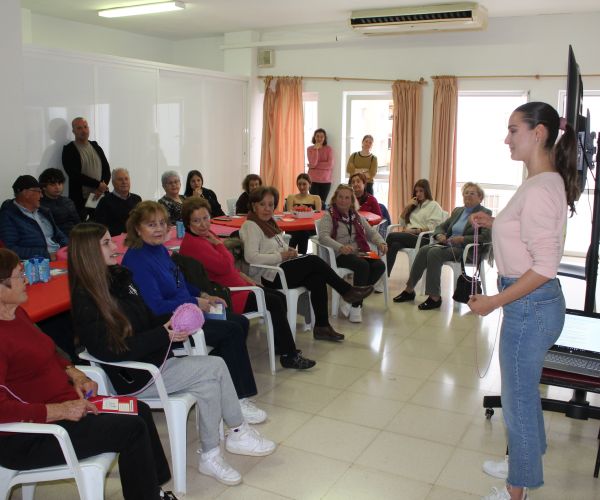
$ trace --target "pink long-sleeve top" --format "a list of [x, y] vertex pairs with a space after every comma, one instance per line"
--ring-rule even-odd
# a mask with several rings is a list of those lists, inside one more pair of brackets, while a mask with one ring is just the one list
[[[205, 238], [186, 232], [180, 247], [180, 254], [186, 256], [194, 258], [202, 263], [207, 273], [210, 280], [226, 287], [250, 286], [250, 284], [241, 277], [239, 272], [235, 267], [233, 255], [229, 251], [224, 244], [214, 245]], [[233, 313], [242, 314], [244, 311], [247, 299], [250, 292], [242, 291], [231, 293]]]
[[563, 178], [557, 172], [543, 172], [528, 179], [521, 185], [505, 207], [495, 219], [492, 230], [492, 239], [495, 258], [500, 276], [518, 278], [530, 269], [549, 279], [553, 279], [556, 275], [563, 251], [567, 216], [567, 205]]
[[331, 183], [333, 160], [333, 152], [330, 146], [326, 145], [318, 149], [313, 146], [307, 147], [308, 169], [308, 174], [312, 182], [321, 183]]

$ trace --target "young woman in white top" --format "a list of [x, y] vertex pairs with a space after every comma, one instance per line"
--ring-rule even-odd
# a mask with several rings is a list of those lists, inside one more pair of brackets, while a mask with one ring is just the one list
[[[552, 106], [541, 102], [529, 102], [517, 108], [510, 116], [505, 144], [509, 145], [512, 159], [525, 164], [528, 177], [495, 220], [489, 215], [479, 212], [471, 216], [472, 223], [487, 228], [492, 227], [494, 253], [498, 270], [499, 293], [491, 296], [474, 295], [468, 303], [472, 311], [485, 316], [500, 306], [504, 309], [499, 349], [503, 416], [507, 432], [509, 455], [507, 471], [505, 463], [484, 462], [484, 471], [497, 477], [506, 477], [506, 486], [499, 490], [495, 487], [485, 500], [522, 500], [527, 498], [527, 489], [543, 486], [543, 470], [542, 457], [546, 450], [544, 422], [540, 400], [539, 383], [546, 351], [555, 343], [563, 328], [565, 316], [565, 302], [559, 282], [556, 277], [563, 250], [568, 207], [574, 213], [574, 203], [578, 195], [576, 162], [577, 146], [575, 131], [561, 119]], [[555, 145], [560, 127], [566, 131]]]
[[[431, 191], [430, 185], [427, 179], [420, 179], [414, 185], [412, 194], [412, 198], [401, 214], [400, 221], [401, 226], [397, 232], [393, 232], [389, 234], [386, 240], [388, 245], [387, 262], [387, 268], [388, 276], [390, 275], [396, 259], [397, 253], [404, 248], [415, 248], [418, 236], [421, 232], [428, 231], [433, 231], [437, 225], [443, 221], [443, 211], [439, 204], [433, 199]], [[423, 243], [426, 244], [430, 241], [425, 235]]]

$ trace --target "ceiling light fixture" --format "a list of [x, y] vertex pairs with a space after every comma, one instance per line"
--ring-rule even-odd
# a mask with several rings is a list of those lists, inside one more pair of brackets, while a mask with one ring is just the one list
[[154, 3], [130, 6], [126, 7], [114, 8], [98, 11], [99, 16], [108, 18], [132, 16], [166, 12], [185, 9], [185, 3], [182, 1], [176, 0], [178, 1], [173, 1]]

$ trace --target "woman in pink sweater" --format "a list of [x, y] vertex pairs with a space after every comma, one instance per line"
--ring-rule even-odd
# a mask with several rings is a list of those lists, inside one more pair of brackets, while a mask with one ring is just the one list
[[[186, 232], [180, 248], [181, 255], [191, 257], [201, 262], [208, 274], [210, 280], [226, 287], [257, 286], [255, 282], [235, 268], [233, 256], [218, 237], [210, 231], [210, 204], [203, 198], [192, 197], [185, 200], [182, 209], [182, 217]], [[301, 351], [297, 350], [287, 319], [286, 299], [284, 295], [275, 290], [264, 288], [265, 302], [271, 317], [274, 328], [274, 339], [276, 351], [280, 354], [280, 363], [284, 368], [307, 369], [313, 367], [316, 362], [302, 356]], [[254, 295], [244, 291], [232, 292], [232, 308], [237, 315], [256, 310], [257, 305]]]
[[330, 190], [332, 173], [333, 159], [333, 152], [331, 147], [327, 145], [327, 135], [324, 129], [320, 128], [314, 131], [312, 142], [312, 146], [307, 147], [308, 171], [311, 181], [310, 194], [315, 194], [320, 196], [323, 205], [325, 205], [328, 194]]
[[[526, 163], [528, 177], [495, 220], [481, 211], [471, 216], [472, 224], [492, 229], [492, 241], [499, 274], [499, 293], [491, 296], [473, 295], [468, 305], [476, 314], [485, 315], [502, 306], [504, 315], [500, 340], [499, 354], [502, 387], [501, 394], [504, 421], [507, 429], [509, 456], [508, 464], [489, 461], [484, 463], [484, 471], [493, 476], [507, 478], [506, 487], [499, 490], [495, 488], [486, 500], [521, 500], [527, 497], [527, 489], [543, 486], [542, 457], [546, 450], [543, 414], [540, 402], [539, 383], [545, 354], [562, 332], [565, 315], [565, 301], [556, 275], [562, 255], [568, 207], [573, 212], [578, 193], [576, 163], [577, 146], [575, 132], [558, 115], [552, 106], [539, 102], [531, 102], [518, 107], [510, 116], [505, 144], [509, 145], [512, 160]], [[555, 145], [559, 128], [566, 130]]]

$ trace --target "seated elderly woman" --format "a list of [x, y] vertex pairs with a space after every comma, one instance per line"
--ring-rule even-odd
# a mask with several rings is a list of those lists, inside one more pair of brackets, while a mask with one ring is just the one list
[[249, 197], [249, 193], [253, 190], [261, 186], [262, 186], [262, 180], [260, 176], [256, 174], [247, 174], [242, 183], [242, 187], [243, 191], [236, 202], [235, 207], [235, 214], [240, 214], [244, 215], [248, 213]]
[[374, 195], [369, 193], [366, 189], [367, 183], [367, 176], [363, 173], [355, 173], [350, 177], [349, 182], [350, 186], [351, 186], [359, 206], [359, 210], [373, 213], [382, 217], [381, 209], [377, 200]]
[[179, 175], [176, 171], [171, 170], [163, 173], [161, 177], [161, 181], [165, 194], [165, 195], [157, 201], [167, 209], [170, 224], [172, 225], [181, 220], [181, 210], [183, 201], [186, 196], [180, 195], [181, 185], [181, 181]]
[[[117, 264], [114, 244], [106, 227], [96, 223], [82, 223], [72, 230], [69, 251], [69, 275], [74, 323], [82, 343], [94, 357], [107, 361], [135, 360], [160, 366], [167, 393], [187, 392], [195, 396], [199, 409], [198, 432], [201, 444], [199, 471], [229, 485], [239, 484], [242, 476], [227, 463], [221, 454], [219, 439], [219, 427], [221, 417], [231, 430], [225, 441], [225, 448], [232, 453], [255, 456], [263, 456], [274, 452], [275, 444], [261, 436], [244, 421], [232, 381], [223, 359], [209, 356], [191, 356], [175, 358], [171, 351], [172, 343], [187, 339], [189, 332], [177, 332], [172, 329], [171, 318], [160, 318], [154, 315], [139, 295], [129, 270]], [[105, 369], [118, 394], [136, 393], [141, 397], [157, 398], [158, 393], [149, 373], [105, 365]]]
[[[68, 433], [78, 458], [82, 459], [106, 452], [119, 452], [119, 470], [124, 499], [149, 499], [172, 498], [158, 487], [170, 479], [169, 467], [149, 408], [142, 402], [138, 402], [138, 417], [112, 414], [99, 414], [96, 406], [83, 397], [85, 393], [96, 395], [97, 385], [58, 353], [54, 342], [39, 330], [20, 305], [27, 301], [26, 283], [19, 257], [9, 249], [0, 249], [0, 423], [19, 422], [54, 423], [64, 428]], [[55, 436], [36, 434], [0, 434], [0, 465], [13, 470], [32, 469], [64, 464], [65, 459]]]
[[[385, 265], [380, 258], [374, 258], [366, 253], [370, 251], [369, 241], [376, 245], [381, 255], [385, 255], [387, 248], [386, 243], [376, 230], [370, 226], [366, 219], [358, 214], [355, 208], [357, 204], [353, 189], [349, 185], [339, 184], [332, 197], [330, 206], [320, 221], [319, 239], [321, 243], [334, 249], [338, 266], [350, 269], [354, 272], [354, 286], [366, 286], [375, 284], [385, 271]], [[342, 312], [352, 322], [358, 323], [362, 321], [362, 300], [351, 301], [351, 307], [346, 300], [341, 307]]]
[[[204, 312], [209, 312], [212, 306], [218, 304], [226, 305], [223, 299], [207, 295], [186, 281], [182, 272], [171, 259], [164, 243], [168, 236], [167, 212], [161, 204], [151, 201], [144, 201], [136, 206], [132, 211], [127, 222], [127, 233], [125, 245], [129, 247], [121, 263], [133, 273], [133, 280], [144, 301], [156, 315], [170, 314], [180, 305], [186, 303], [197, 304]], [[227, 320], [208, 319], [203, 326], [207, 344], [214, 348], [210, 354], [222, 357], [228, 368], [241, 404], [245, 419], [251, 424], [263, 422], [267, 417], [265, 412], [256, 407], [252, 401], [248, 398], [257, 394], [257, 389], [246, 345], [249, 321], [243, 316], [227, 312]]]
[[[207, 200], [199, 198], [188, 198], [183, 205], [182, 217], [186, 230], [180, 249], [180, 254], [191, 257], [200, 261], [208, 274], [210, 280], [226, 287], [253, 286], [257, 284], [253, 280], [236, 269], [233, 256], [218, 237], [210, 231], [210, 206]], [[265, 287], [264, 292], [266, 305], [271, 315], [274, 331], [274, 340], [276, 351], [281, 354], [280, 363], [284, 368], [307, 369], [316, 365], [315, 361], [303, 357], [296, 347], [286, 316], [286, 301], [284, 296], [276, 291]], [[232, 292], [232, 303], [234, 312], [240, 314], [252, 311], [256, 311], [257, 307], [255, 296], [249, 292]]]
[[[481, 211], [491, 216], [491, 211], [480, 205], [484, 198], [484, 191], [480, 186], [474, 183], [468, 182], [463, 185], [462, 191], [464, 206], [455, 208], [449, 218], [435, 228], [432, 238], [436, 244], [426, 246], [421, 248], [417, 254], [404, 290], [394, 298], [394, 302], [405, 302], [415, 300], [414, 288], [426, 270], [426, 293], [429, 297], [417, 307], [421, 310], [427, 310], [439, 308], [442, 302], [441, 295], [441, 271], [443, 263], [447, 261], [461, 261], [464, 247], [474, 242], [474, 229], [469, 220], [471, 214]], [[479, 237], [479, 243], [488, 243], [491, 239], [490, 229], [482, 228]]]
[[[328, 320], [328, 302], [326, 285], [330, 285], [348, 302], [360, 301], [374, 291], [372, 286], [353, 287], [337, 275], [328, 264], [315, 255], [307, 255], [299, 258], [296, 250], [289, 247], [283, 238], [280, 230], [273, 218], [273, 214], [279, 200], [279, 194], [276, 188], [269, 186], [263, 186], [250, 193], [250, 209], [246, 221], [240, 229], [240, 236], [244, 243], [244, 258], [250, 264], [262, 264], [281, 267], [285, 275], [288, 286], [292, 288], [303, 286], [310, 291], [311, 302], [315, 315], [315, 324], [313, 336], [316, 340], [342, 341], [346, 337], [332, 328]], [[251, 267], [250, 276], [256, 280], [260, 280], [265, 287], [280, 289], [282, 284], [275, 270]]]
[[[399, 231], [390, 233], [387, 237], [386, 242], [388, 244], [387, 263], [387, 271], [389, 277], [395, 262], [397, 253], [404, 248], [415, 248], [419, 234], [426, 231], [433, 231], [437, 225], [441, 223], [443, 219], [443, 212], [441, 207], [433, 198], [431, 191], [430, 185], [427, 179], [420, 179], [415, 184], [413, 188], [412, 197], [410, 201], [401, 213]], [[425, 234], [423, 243], [429, 243], [429, 238]]]
[[192, 170], [187, 174], [185, 193], [185, 197], [189, 197], [194, 196], [203, 198], [207, 200], [211, 207], [211, 212], [215, 217], [225, 215], [218, 200], [215, 192], [203, 186], [204, 182], [202, 174], [197, 170]]

